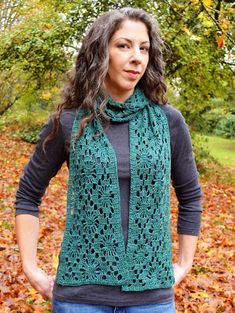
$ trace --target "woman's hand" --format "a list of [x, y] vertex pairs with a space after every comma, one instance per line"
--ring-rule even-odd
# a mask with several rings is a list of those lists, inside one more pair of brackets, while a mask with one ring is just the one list
[[175, 282], [173, 286], [174, 287], [178, 285], [185, 277], [191, 269], [192, 266], [190, 265], [191, 266], [185, 265], [181, 265], [177, 263], [176, 263], [174, 264], [173, 265], [173, 266]]
[[194, 255], [196, 250], [197, 238], [197, 236], [179, 234], [179, 250], [178, 259], [177, 263], [173, 264], [174, 275], [175, 279], [175, 283], [173, 287], [177, 286], [185, 277], [190, 271], [192, 267]]
[[16, 229], [17, 241], [19, 246], [22, 263], [23, 270], [31, 285], [46, 299], [52, 299], [52, 291], [54, 284], [55, 278], [47, 275], [46, 273], [37, 266], [37, 246], [39, 227], [39, 218], [29, 214], [21, 214], [16, 216]]
[[29, 269], [24, 271], [26, 276], [28, 279], [33, 288], [37, 290], [42, 296], [45, 299], [52, 299], [52, 290], [54, 285], [55, 277], [51, 276], [49, 276], [42, 270], [38, 267], [33, 267]]

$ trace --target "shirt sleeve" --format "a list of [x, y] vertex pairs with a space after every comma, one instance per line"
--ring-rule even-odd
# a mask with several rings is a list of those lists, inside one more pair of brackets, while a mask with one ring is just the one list
[[35, 216], [39, 216], [39, 205], [41, 204], [41, 200], [52, 177], [54, 177], [66, 159], [66, 149], [65, 138], [63, 132], [63, 128], [60, 122], [59, 129], [55, 136], [52, 140], [48, 141], [45, 147], [46, 153], [42, 150], [42, 144], [44, 140], [50, 132], [52, 128], [52, 119], [50, 119], [47, 124], [43, 127], [34, 151], [28, 163], [25, 167], [23, 175], [20, 179], [19, 185], [16, 194], [16, 199], [15, 203], [16, 215], [23, 214], [30, 214]]
[[169, 118], [171, 138], [171, 174], [172, 182], [178, 201], [178, 210], [179, 208], [177, 227], [177, 232], [180, 234], [193, 235], [197, 236], [199, 234], [201, 221], [201, 211], [202, 213], [201, 202], [202, 194], [201, 187], [198, 180], [198, 174], [194, 158], [189, 130], [187, 125], [181, 113], [177, 110], [171, 107], [171, 112]]

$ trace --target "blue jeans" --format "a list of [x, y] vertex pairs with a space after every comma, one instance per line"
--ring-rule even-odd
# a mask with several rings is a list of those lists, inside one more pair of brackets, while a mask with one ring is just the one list
[[53, 313], [175, 313], [175, 305], [173, 300], [162, 303], [156, 304], [128, 306], [121, 307], [117, 306], [96, 305], [90, 304], [83, 304], [73, 303], [58, 301], [54, 299], [53, 302]]

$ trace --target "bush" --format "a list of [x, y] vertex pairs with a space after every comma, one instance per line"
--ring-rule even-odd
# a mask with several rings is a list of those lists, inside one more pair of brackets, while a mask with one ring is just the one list
[[226, 138], [234, 138], [235, 136], [235, 114], [228, 114], [228, 115], [219, 120], [219, 121], [216, 126], [215, 130], [215, 134], [221, 136], [222, 136]]
[[36, 108], [34, 111], [30, 110], [22, 109], [18, 107], [13, 108], [12, 111], [10, 108], [0, 119], [0, 131], [5, 132], [9, 134], [14, 138], [20, 138], [27, 142], [32, 143], [36, 143], [38, 139], [38, 136], [40, 132], [42, 127], [47, 120], [49, 115], [49, 111], [39, 108], [35, 104]]
[[206, 144], [207, 139], [202, 135], [198, 133], [194, 132], [191, 132], [192, 141], [193, 149], [195, 157], [196, 165], [197, 163], [197, 168], [201, 175], [202, 174], [206, 174], [210, 171], [210, 167], [211, 163], [218, 163], [218, 161], [213, 158], [209, 152], [209, 151]]
[[218, 108], [211, 110], [203, 114], [202, 117], [200, 125], [201, 129], [200, 130], [207, 134], [213, 134], [215, 131], [216, 126], [221, 119], [222, 118], [224, 117], [226, 113], [223, 108]]
[[19, 137], [25, 141], [29, 143], [33, 143], [34, 144], [38, 141], [39, 135], [41, 128], [41, 127], [39, 128], [31, 129], [19, 131]]

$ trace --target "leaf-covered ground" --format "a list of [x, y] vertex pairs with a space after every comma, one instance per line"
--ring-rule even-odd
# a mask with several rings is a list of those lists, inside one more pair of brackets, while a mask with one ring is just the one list
[[[203, 205], [203, 214], [201, 232], [194, 264], [192, 271], [182, 283], [175, 290], [175, 296], [178, 313], [200, 312], [217, 313], [235, 311], [234, 282], [234, 246], [235, 242], [234, 229], [234, 216], [235, 188], [227, 185], [201, 179], [204, 194]], [[42, 298], [27, 282], [22, 272], [14, 228], [14, 198], [19, 178], [34, 146], [19, 141], [13, 140], [4, 135], [0, 135], [0, 175], [1, 179], [0, 192], [0, 312], [26, 313], [35, 312], [51, 312], [51, 305]], [[40, 217], [41, 225], [38, 249], [39, 264], [49, 273], [54, 274], [57, 264], [57, 256], [60, 246], [64, 224], [67, 170], [65, 165], [58, 175], [52, 181], [47, 191], [42, 204]], [[176, 200], [172, 191], [172, 229], [174, 253], [176, 259], [177, 249], [176, 218]]]

